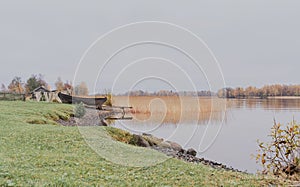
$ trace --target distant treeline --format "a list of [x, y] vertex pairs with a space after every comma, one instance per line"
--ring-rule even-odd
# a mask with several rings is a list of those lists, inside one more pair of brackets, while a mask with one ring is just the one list
[[[44, 79], [43, 75], [39, 74], [39, 75], [32, 74], [27, 80], [28, 81], [23, 81], [21, 77], [17, 76], [15, 76], [7, 87], [3, 84], [1, 84], [0, 92], [2, 93], [21, 94], [27, 94], [27, 95], [32, 92], [35, 88], [41, 87], [41, 86], [49, 90], [51, 90], [51, 89], [49, 85]], [[69, 82], [70, 81], [63, 82], [61, 78], [59, 76], [57, 80], [55, 83], [55, 87], [57, 91], [61, 91], [68, 90], [72, 93], [76, 95], [88, 95], [89, 93], [88, 88], [85, 82], [82, 82], [73, 88], [73, 85], [71, 81]]]
[[[125, 96], [206, 96], [208, 97], [213, 96], [217, 96], [221, 98], [264, 98], [278, 96], [300, 96], [300, 85], [289, 85], [276, 84], [272, 85], [266, 85], [261, 88], [258, 88], [251, 86], [244, 88], [240, 87], [234, 88], [229, 87], [221, 89], [216, 93], [209, 91], [181, 91], [177, 92], [170, 90], [162, 90], [154, 92], [149, 92], [141, 90], [134, 91], [130, 91], [123, 94], [118, 94]], [[32, 74], [25, 82], [18, 76], [14, 77], [10, 83], [7, 87], [3, 84], [1, 85], [0, 90], [1, 93], [23, 94], [27, 94], [31, 92], [36, 88], [42, 86], [50, 90], [51, 89], [48, 83], [44, 79], [43, 75], [39, 74], [39, 75]], [[57, 91], [67, 90], [76, 95], [88, 95], [89, 91], [87, 86], [85, 82], [82, 82], [74, 87], [72, 83], [68, 81], [63, 82], [59, 76], [55, 83], [55, 87]]]
[[162, 90], [155, 92], [150, 92], [139, 90], [135, 91], [132, 91], [121, 94], [119, 95], [126, 96], [215, 96], [216, 94], [210, 91], [185, 91], [175, 92], [171, 90]]
[[264, 98], [278, 96], [300, 96], [300, 85], [284, 85], [277, 84], [273, 85], [266, 85], [261, 88], [258, 88], [250, 86], [246, 88], [236, 87], [238, 88], [224, 88], [218, 91], [217, 96], [223, 98], [249, 98], [253, 97], [260, 98]]

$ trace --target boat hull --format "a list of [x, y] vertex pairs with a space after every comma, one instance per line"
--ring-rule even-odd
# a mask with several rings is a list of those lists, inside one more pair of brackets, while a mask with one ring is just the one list
[[102, 109], [102, 105], [107, 101], [107, 98], [105, 97], [103, 97], [87, 98], [83, 97], [73, 96], [61, 93], [60, 91], [58, 94], [58, 95], [61, 100], [63, 103], [72, 104], [76, 104], [83, 103], [87, 105], [94, 106], [99, 109]]

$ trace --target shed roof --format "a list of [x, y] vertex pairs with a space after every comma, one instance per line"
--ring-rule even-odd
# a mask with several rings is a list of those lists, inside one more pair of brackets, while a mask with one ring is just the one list
[[55, 92], [56, 90], [51, 91], [47, 89], [43, 86], [41, 86], [36, 88], [30, 93], [39, 92], [41, 91], [42, 92]]

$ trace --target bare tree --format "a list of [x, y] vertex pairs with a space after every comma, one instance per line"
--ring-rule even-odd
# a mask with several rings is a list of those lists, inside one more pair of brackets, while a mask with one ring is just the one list
[[8, 87], [8, 90], [13, 93], [24, 93], [24, 86], [23, 88], [24, 83], [22, 82], [21, 77], [17, 77], [17, 75], [11, 82]]
[[87, 86], [85, 82], [81, 82], [80, 84], [75, 87], [75, 95], [88, 95], [89, 93]]
[[7, 91], [6, 87], [2, 82], [1, 88], [1, 92], [6, 92]]
[[56, 82], [55, 81], [56, 90], [60, 91], [64, 90], [64, 84], [61, 78], [59, 76]]

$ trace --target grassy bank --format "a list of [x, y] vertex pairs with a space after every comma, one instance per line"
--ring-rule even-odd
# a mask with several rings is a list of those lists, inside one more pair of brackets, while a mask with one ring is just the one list
[[[155, 185], [162, 186], [171, 185], [180, 186], [198, 186], [202, 185], [214, 186], [218, 185], [229, 186], [237, 185], [248, 186], [259, 186], [272, 183], [275, 184], [280, 182], [274, 179], [264, 179], [260, 176], [256, 176], [220, 170], [215, 170], [205, 166], [188, 163], [173, 159], [170, 159], [155, 166], [138, 168], [134, 167], [128, 167], [112, 163], [101, 157], [92, 150], [86, 143], [79, 131], [77, 127], [66, 127], [58, 125], [55, 121], [60, 118], [67, 120], [72, 112], [71, 106], [61, 104], [26, 102], [16, 102], [0, 101], [0, 186], [40, 186], [45, 185], [68, 186], [88, 185], [101, 186], [151, 186]], [[122, 148], [126, 148], [128, 156], [134, 156], [137, 149], [144, 149], [117, 142], [110, 145]], [[114, 141], [108, 136], [102, 136], [103, 140], [110, 142]], [[98, 130], [105, 132], [105, 127], [99, 127]], [[155, 152], [148, 149], [144, 154]]]

